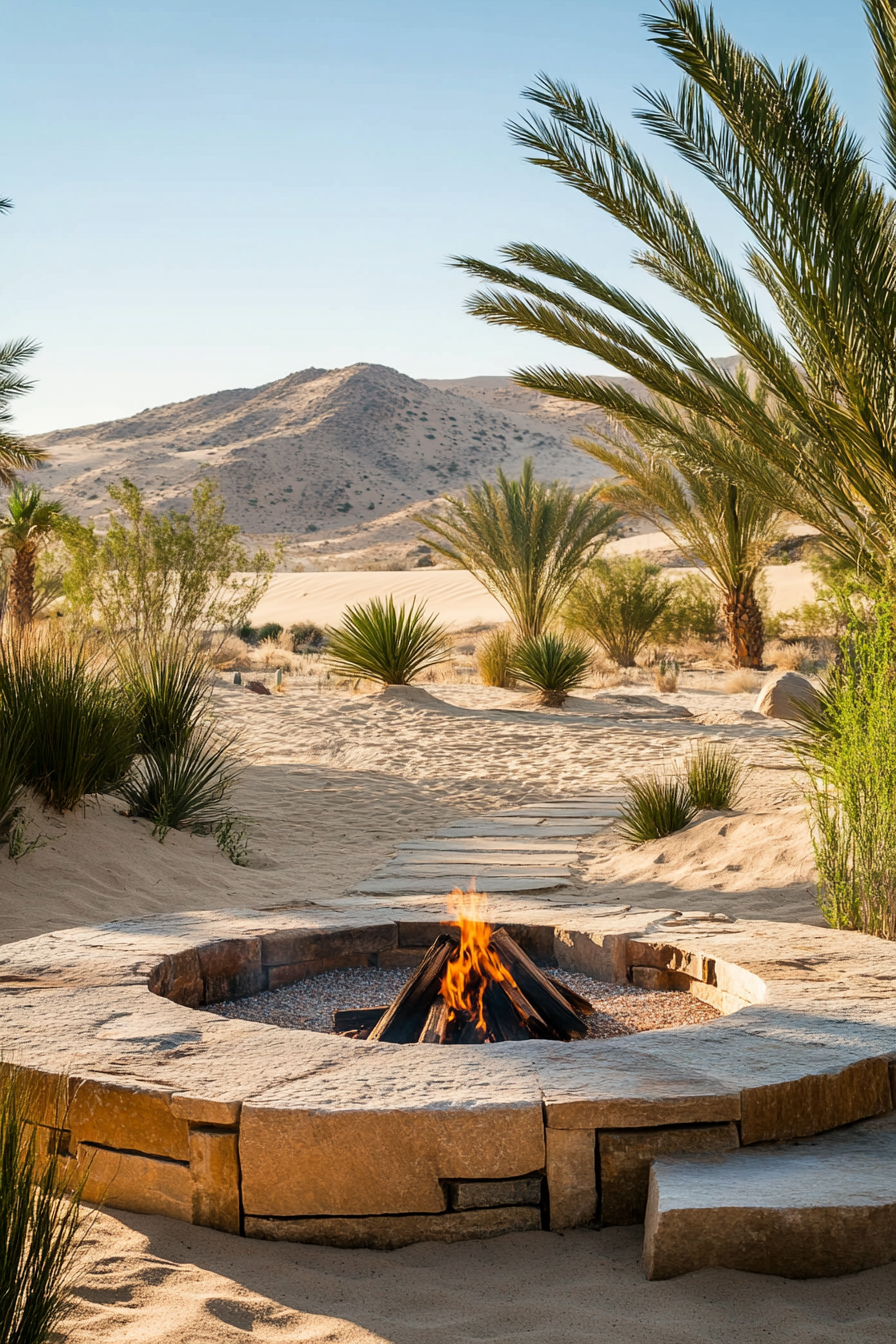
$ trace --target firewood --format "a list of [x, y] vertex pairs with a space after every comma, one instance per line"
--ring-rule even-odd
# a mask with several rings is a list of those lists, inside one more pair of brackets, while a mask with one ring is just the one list
[[548, 1026], [558, 1033], [561, 1039], [582, 1039], [587, 1036], [587, 1026], [573, 1010], [565, 998], [523, 951], [511, 936], [503, 928], [492, 931], [491, 943], [523, 994]]
[[455, 941], [447, 934], [440, 934], [425, 955], [420, 964], [374, 1028], [367, 1039], [393, 1043], [408, 1043], [418, 1041], [427, 1019], [431, 1005], [439, 991], [447, 962], [456, 945]]
[[338, 1009], [334, 1011], [334, 1033], [341, 1033], [366, 1029], [372, 1029], [386, 1012], [388, 1005], [378, 1007], [355, 1009]]
[[439, 995], [434, 1001], [430, 1009], [419, 1038], [419, 1043], [445, 1044], [447, 1040], [449, 1020], [451, 1009]]
[[509, 991], [513, 988], [504, 982], [488, 981], [483, 998], [484, 1011], [490, 1036], [497, 1041], [506, 1041], [530, 1039], [533, 1033], [528, 1026], [534, 1011], [523, 998], [524, 1006], [529, 1009], [526, 1022], [522, 1021]]
[[586, 1016], [592, 1014], [596, 1011], [595, 1006], [587, 999], [554, 977], [545, 976], [549, 983], [557, 989], [578, 1014]]

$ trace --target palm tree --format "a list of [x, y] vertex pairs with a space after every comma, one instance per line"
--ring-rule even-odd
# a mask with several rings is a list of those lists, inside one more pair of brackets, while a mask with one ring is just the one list
[[689, 303], [722, 334], [770, 395], [763, 406], [723, 364], [706, 356], [689, 333], [658, 308], [555, 251], [525, 242], [503, 248], [503, 266], [461, 256], [455, 263], [489, 284], [470, 300], [470, 310], [491, 323], [537, 333], [592, 355], [637, 380], [659, 398], [643, 400], [629, 386], [548, 366], [519, 369], [513, 376], [522, 386], [603, 408], [626, 426], [675, 435], [669, 403], [728, 432], [703, 444], [709, 459], [747, 491], [758, 492], [817, 528], [832, 550], [875, 579], [885, 575], [896, 552], [896, 168], [896, 13], [889, 0], [864, 0], [882, 92], [884, 180], [874, 174], [872, 157], [845, 121], [822, 75], [804, 59], [777, 70], [736, 43], [714, 15], [690, 0], [666, 0], [662, 12], [647, 19], [650, 37], [684, 76], [676, 96], [640, 89], [639, 122], [711, 184], [738, 216], [748, 238], [743, 272], [702, 229], [689, 205], [576, 88], [542, 76], [527, 95], [538, 108], [512, 125], [512, 135], [535, 162], [581, 192], [634, 236], [634, 264]]
[[[780, 537], [781, 510], [755, 491], [746, 490], [711, 464], [722, 454], [750, 456], [751, 450], [705, 417], [680, 412], [668, 402], [659, 408], [664, 417], [678, 425], [677, 436], [643, 425], [632, 426], [633, 439], [602, 434], [599, 442], [576, 440], [576, 444], [617, 473], [617, 479], [602, 488], [600, 497], [631, 515], [647, 519], [674, 540], [691, 563], [700, 565], [720, 593], [722, 613], [735, 665], [761, 668], [764, 642], [762, 614], [755, 591], [760, 569], [771, 545]], [[763, 400], [761, 389], [754, 394]]]
[[[10, 487], [18, 471], [32, 469], [47, 457], [43, 450], [31, 448], [22, 439], [6, 430], [5, 426], [11, 423], [12, 417], [7, 407], [10, 400], [29, 391], [33, 384], [19, 373], [20, 366], [35, 354], [39, 348], [36, 343], [27, 339], [8, 341], [0, 347], [0, 484]], [[0, 199], [0, 214], [6, 213], [13, 207], [10, 199]]]
[[444, 512], [437, 517], [414, 516], [433, 534], [420, 538], [453, 563], [472, 572], [508, 611], [521, 637], [536, 637], [546, 629], [585, 566], [596, 556], [620, 514], [599, 501], [597, 486], [577, 495], [570, 486], [559, 482], [543, 483], [534, 479], [532, 459], [526, 458], [519, 481], [508, 479], [499, 467], [496, 486], [487, 481], [467, 488], [463, 499], [446, 495]]
[[0, 517], [0, 548], [12, 551], [12, 557], [9, 566], [6, 611], [13, 626], [22, 629], [30, 625], [33, 618], [35, 574], [38, 552], [47, 539], [66, 518], [60, 502], [45, 499], [39, 486], [23, 486], [16, 481], [7, 502], [7, 514]]

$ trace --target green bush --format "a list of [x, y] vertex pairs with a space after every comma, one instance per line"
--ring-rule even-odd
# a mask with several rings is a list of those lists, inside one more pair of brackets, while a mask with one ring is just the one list
[[292, 640], [292, 651], [297, 653], [304, 650], [321, 648], [325, 641], [325, 633], [322, 628], [311, 622], [304, 622], [291, 625], [289, 632]]
[[667, 611], [658, 621], [654, 631], [654, 636], [658, 642], [679, 643], [686, 640], [713, 641], [723, 633], [720, 618], [720, 592], [701, 574], [688, 574], [682, 578], [674, 581], [673, 596]]
[[511, 689], [516, 685], [516, 681], [510, 670], [517, 642], [513, 629], [509, 626], [499, 626], [489, 631], [478, 640], [475, 652], [476, 665], [483, 685], [507, 689]]
[[691, 797], [685, 784], [677, 777], [661, 778], [654, 775], [631, 781], [621, 809], [619, 831], [623, 838], [633, 844], [642, 844], [651, 840], [663, 838], [687, 826], [695, 817], [699, 809]]
[[800, 737], [792, 747], [808, 775], [807, 796], [818, 877], [817, 899], [823, 915], [833, 927], [858, 930], [888, 939], [896, 937], [896, 644], [896, 605], [891, 597], [881, 594], [869, 618], [854, 613], [848, 634], [842, 639], [839, 662], [828, 672], [819, 709], [805, 715]]
[[408, 610], [403, 603], [397, 611], [390, 596], [386, 601], [378, 599], [347, 609], [340, 626], [327, 630], [330, 669], [343, 676], [368, 678], [389, 685], [407, 685], [428, 668], [445, 662], [451, 657], [452, 646], [446, 630], [438, 625], [435, 618], [426, 616], [423, 604], [413, 603]]
[[743, 776], [743, 769], [734, 752], [715, 743], [699, 745], [689, 756], [685, 763], [685, 776], [688, 793], [697, 808], [726, 811], [735, 808]]
[[283, 632], [283, 626], [276, 622], [267, 622], [258, 629], [255, 638], [258, 643], [268, 640], [272, 640], [276, 641]]
[[234, 749], [235, 739], [220, 736], [213, 724], [204, 723], [195, 727], [186, 741], [172, 748], [160, 748], [141, 756], [120, 787], [119, 793], [127, 804], [129, 815], [152, 820], [154, 835], [162, 841], [171, 829], [214, 830], [230, 816], [225, 802], [241, 771]]
[[510, 672], [521, 682], [538, 690], [541, 705], [561, 707], [571, 691], [585, 683], [590, 666], [591, 658], [588, 649], [574, 640], [550, 632], [522, 639], [517, 645], [509, 665]]
[[175, 749], [186, 744], [199, 720], [210, 710], [210, 690], [207, 659], [199, 649], [171, 638], [139, 646], [126, 646], [119, 651], [118, 660], [120, 681], [133, 710], [137, 728], [137, 746], [141, 753]]
[[[61, 1337], [55, 1332], [67, 1309], [77, 1273], [77, 1256], [81, 1186], [67, 1194], [65, 1187], [65, 1159], [52, 1149], [45, 1155], [38, 1152], [38, 1131], [28, 1118], [37, 1109], [39, 1099], [21, 1072], [6, 1064], [0, 1073], [0, 1339], [6, 1344], [46, 1344]], [[59, 1127], [64, 1128], [64, 1097], [59, 1098]]]
[[577, 581], [564, 607], [564, 620], [569, 627], [580, 630], [591, 638], [621, 667], [634, 666], [637, 654], [656, 631], [674, 602], [674, 583], [660, 576], [662, 572], [659, 566], [649, 564], [639, 558], [599, 560]]
[[94, 666], [84, 646], [71, 645], [57, 638], [40, 641], [6, 642], [0, 649], [0, 703], [5, 720], [14, 724], [22, 755], [24, 780], [50, 807], [59, 812], [71, 810], [87, 795], [110, 792], [120, 783], [134, 759], [137, 744], [135, 716], [127, 696], [110, 676], [107, 668]]

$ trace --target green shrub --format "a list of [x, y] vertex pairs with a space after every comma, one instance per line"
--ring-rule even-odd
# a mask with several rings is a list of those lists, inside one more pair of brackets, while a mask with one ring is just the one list
[[522, 683], [536, 688], [540, 693], [539, 700], [542, 705], [558, 707], [562, 705], [571, 691], [585, 683], [589, 672], [591, 657], [588, 650], [575, 640], [551, 633], [524, 638], [518, 643], [509, 666], [511, 673]]
[[715, 743], [701, 744], [690, 754], [685, 763], [685, 776], [688, 792], [696, 808], [726, 811], [735, 808], [743, 776], [743, 769], [734, 752]]
[[619, 834], [632, 844], [642, 844], [648, 841], [665, 837], [685, 827], [694, 819], [699, 809], [691, 797], [685, 784], [677, 777], [661, 778], [654, 775], [630, 782], [620, 813]]
[[291, 625], [289, 632], [292, 640], [292, 652], [298, 652], [309, 649], [317, 649], [323, 646], [325, 639], [325, 633], [322, 628], [311, 622], [304, 622]]
[[563, 616], [568, 626], [580, 630], [594, 640], [612, 660], [622, 667], [634, 666], [636, 656], [655, 632], [674, 601], [674, 584], [661, 576], [661, 568], [637, 558], [598, 560], [578, 581], [567, 600]]
[[258, 643], [268, 640], [276, 641], [283, 632], [283, 626], [276, 622], [267, 622], [258, 629], [255, 638]]
[[889, 596], [880, 595], [871, 615], [854, 614], [848, 634], [842, 639], [840, 661], [828, 672], [818, 709], [805, 714], [801, 735], [792, 747], [808, 774], [807, 796], [818, 877], [817, 898], [823, 915], [833, 927], [857, 930], [889, 939], [896, 937], [896, 643], [896, 605]]
[[[55, 1332], [67, 1309], [77, 1272], [80, 1187], [68, 1194], [65, 1189], [65, 1159], [53, 1150], [44, 1155], [38, 1152], [38, 1131], [27, 1119], [39, 1105], [35, 1090], [18, 1070], [6, 1064], [0, 1074], [0, 1339], [6, 1344], [46, 1344], [60, 1336]], [[64, 1100], [59, 1097], [60, 1129], [64, 1124]]]
[[686, 640], [713, 641], [723, 633], [720, 618], [720, 593], [702, 574], [687, 574], [683, 578], [675, 580], [672, 599], [667, 610], [657, 623], [653, 633], [657, 641], [667, 643], [679, 643]]
[[210, 708], [210, 690], [207, 659], [199, 649], [170, 638], [139, 646], [125, 646], [118, 655], [120, 681], [132, 707], [137, 727], [137, 746], [141, 753], [175, 749], [186, 744], [195, 726]]
[[0, 703], [5, 720], [15, 724], [22, 750], [24, 781], [52, 808], [60, 812], [71, 810], [87, 795], [111, 791], [121, 782], [134, 757], [136, 746], [135, 716], [126, 695], [110, 676], [107, 668], [94, 666], [85, 647], [67, 644], [60, 637], [41, 641], [7, 642], [0, 649]]
[[152, 821], [154, 835], [162, 841], [171, 829], [213, 830], [230, 816], [225, 801], [241, 771], [235, 752], [235, 739], [221, 736], [213, 724], [203, 723], [195, 727], [187, 741], [172, 748], [161, 748], [140, 757], [119, 789], [131, 816], [142, 817]]
[[330, 666], [337, 674], [352, 677], [362, 676], [389, 685], [407, 685], [428, 668], [445, 662], [451, 657], [452, 647], [446, 630], [437, 624], [436, 619], [425, 615], [423, 604], [413, 603], [408, 610], [403, 603], [397, 611], [390, 596], [386, 601], [378, 599], [347, 609], [340, 626], [327, 631]]
[[245, 622], [237, 627], [236, 634], [245, 644], [253, 645], [258, 642], [258, 630], [249, 623]]
[[484, 634], [477, 642], [475, 653], [476, 665], [483, 685], [507, 689], [512, 689], [517, 682], [509, 669], [516, 647], [516, 638], [511, 626], [499, 626]]
[[680, 666], [676, 660], [661, 658], [654, 668], [654, 682], [657, 690], [666, 693], [677, 692], [680, 672]]
[[5, 706], [0, 701], [0, 842], [8, 839], [11, 827], [18, 816], [20, 803], [25, 787], [27, 750], [29, 745], [13, 716], [5, 711]]

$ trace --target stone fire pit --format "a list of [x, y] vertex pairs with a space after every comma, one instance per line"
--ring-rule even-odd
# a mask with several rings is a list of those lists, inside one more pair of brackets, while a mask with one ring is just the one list
[[[41, 1138], [69, 1154], [74, 1168], [90, 1170], [86, 1196], [120, 1209], [156, 1213], [246, 1236], [386, 1249], [422, 1240], [491, 1236], [510, 1231], [643, 1221], [650, 1161], [671, 1153], [704, 1153], [815, 1134], [892, 1109], [890, 1058], [896, 1058], [896, 946], [872, 938], [789, 924], [685, 920], [669, 911], [493, 903], [490, 912], [534, 959], [609, 981], [692, 993], [727, 1014], [709, 1024], [612, 1039], [564, 1043], [534, 1040], [486, 1046], [389, 1045], [263, 1025], [194, 1011], [206, 1004], [247, 996], [342, 966], [413, 966], [443, 927], [437, 908], [377, 908], [349, 901], [279, 911], [200, 913], [70, 930], [7, 946], [0, 957], [0, 1045], [6, 1055], [42, 1080]], [[58, 1079], [67, 1093], [67, 1114], [53, 1106]]]

